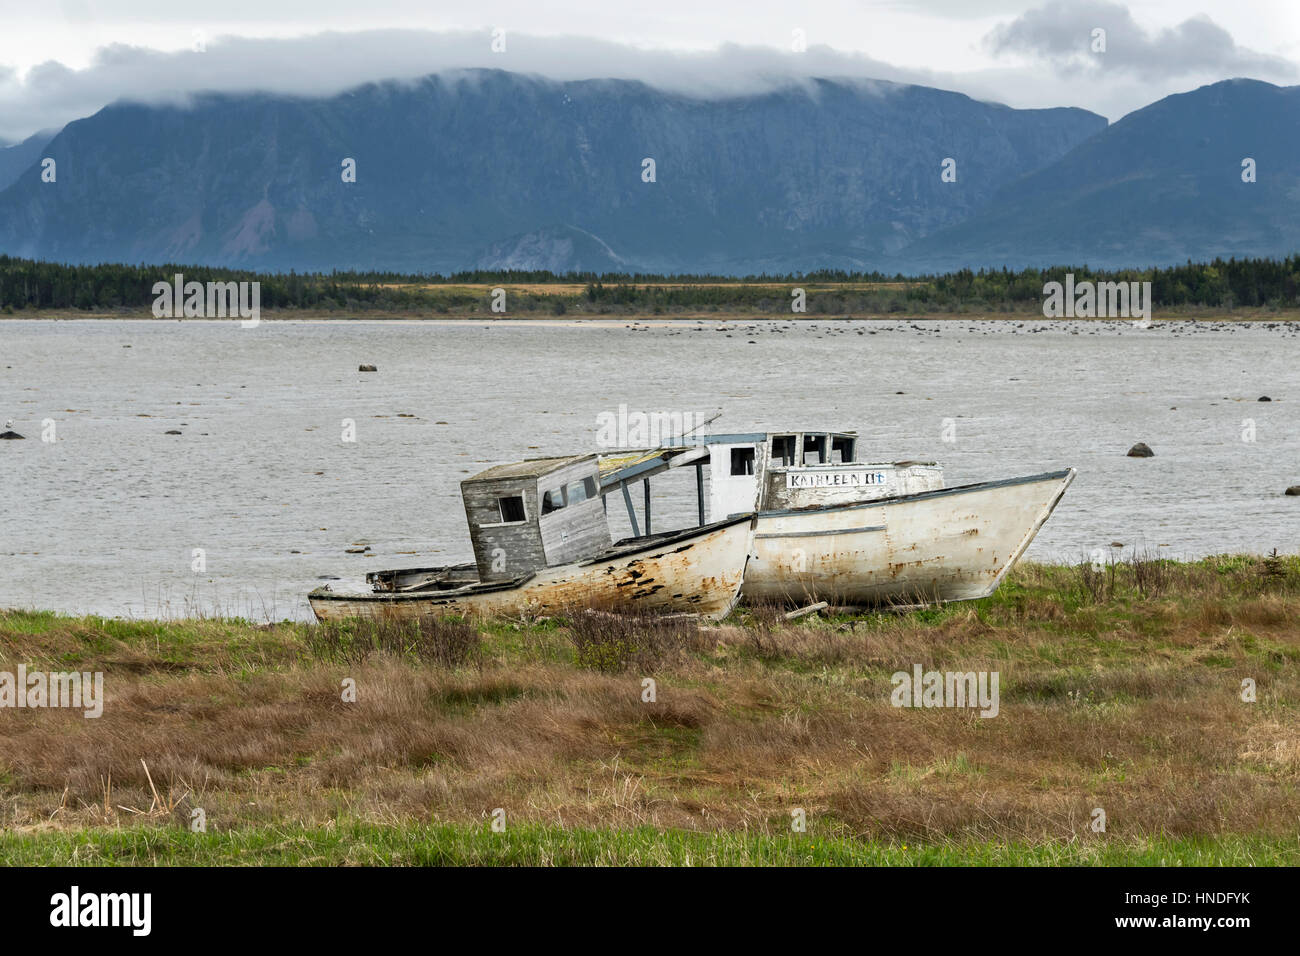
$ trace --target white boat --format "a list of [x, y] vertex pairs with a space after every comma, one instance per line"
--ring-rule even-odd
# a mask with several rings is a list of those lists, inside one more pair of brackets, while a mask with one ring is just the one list
[[985, 597], [992, 593], [1024, 552], [1075, 476], [1073, 468], [1055, 472], [880, 498], [855, 504], [824, 505], [760, 512], [743, 594], [748, 601], [806, 604], [824, 600], [834, 605], [891, 605], [907, 607]]
[[[994, 591], [1046, 521], [1075, 476], [1074, 469], [945, 488], [941, 469], [932, 462], [867, 463], [854, 460], [858, 439], [854, 433], [789, 432], [702, 436], [695, 445], [608, 454], [601, 473], [606, 494], [621, 485], [631, 513], [627, 482], [647, 479], [664, 468], [693, 464], [697, 470], [700, 521], [734, 511], [757, 511], [753, 552], [742, 592], [746, 601], [804, 605], [824, 600], [836, 606], [914, 606], [984, 597]], [[709, 493], [705, 507], [705, 469]]]
[[709, 619], [723, 618], [737, 602], [753, 542], [753, 513], [732, 516], [703, 526], [612, 542], [599, 488], [596, 455], [531, 460], [497, 467], [462, 482], [462, 492], [476, 560], [473, 564], [380, 571], [367, 575], [370, 592], [340, 593], [325, 585], [307, 596], [317, 618], [328, 622], [354, 618], [405, 620], [437, 615], [511, 615], [556, 612], [588, 607], [644, 613], [688, 613]]

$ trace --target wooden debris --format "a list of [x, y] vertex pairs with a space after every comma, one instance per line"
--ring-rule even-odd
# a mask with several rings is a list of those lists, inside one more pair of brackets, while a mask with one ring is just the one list
[[795, 620], [828, 608], [828, 602], [824, 601], [820, 601], [809, 606], [786, 613], [784, 616], [786, 620]]

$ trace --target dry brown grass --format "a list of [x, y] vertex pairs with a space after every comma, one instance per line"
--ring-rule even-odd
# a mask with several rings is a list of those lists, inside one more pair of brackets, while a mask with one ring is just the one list
[[[588, 614], [578, 620], [486, 625], [481, 655], [446, 656], [432, 647], [441, 639], [475, 643], [453, 624], [414, 640], [371, 635], [364, 651], [319, 629], [294, 624], [263, 628], [218, 621], [157, 625], [0, 613], [4, 665], [105, 671], [107, 704], [99, 720], [56, 709], [0, 711], [0, 826], [30, 828], [127, 824], [162, 806], [179, 823], [201, 806], [211, 828], [355, 818], [378, 822], [480, 820], [502, 806], [513, 820], [580, 826], [782, 830], [795, 806], [841, 834], [899, 840], [1064, 840], [1086, 838], [1093, 807], [1106, 810], [1109, 835], [1295, 834], [1300, 813], [1300, 675], [1300, 575], [1271, 580], [1248, 562], [1225, 576], [1205, 567], [1171, 566], [1143, 577], [1122, 569], [1104, 602], [1091, 594], [1080, 569], [1026, 568], [993, 600], [934, 611], [783, 622], [769, 609], [752, 609], [722, 627], [610, 621]], [[901, 709], [890, 706], [891, 673], [913, 666], [1001, 673], [1001, 714], [991, 720], [967, 710]], [[636, 648], [601, 668], [609, 644]], [[1241, 701], [1241, 681], [1256, 680], [1258, 701]], [[356, 703], [341, 699], [344, 678], [356, 681]], [[643, 701], [646, 677], [655, 680], [655, 700]]]

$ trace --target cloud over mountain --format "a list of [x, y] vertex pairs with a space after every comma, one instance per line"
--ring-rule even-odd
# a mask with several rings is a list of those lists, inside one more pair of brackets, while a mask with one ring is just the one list
[[[146, 42], [154, 35], [110, 25], [131, 13], [177, 22], [175, 42], [198, 13], [239, 18], [238, 26], [256, 31], [262, 5], [253, 2], [199, 3], [180, 11], [153, 0], [127, 0], [113, 4], [64, 2], [60, 30], [104, 38], [83, 66], [58, 53], [22, 72], [0, 61], [0, 140], [19, 141], [36, 131], [84, 117], [117, 100], [182, 102], [197, 92], [264, 93], [327, 97], [364, 83], [416, 79], [430, 74], [465, 69], [499, 69], [563, 81], [602, 78], [638, 80], [668, 92], [700, 97], [765, 92], [815, 77], [886, 80], [960, 91], [976, 99], [1022, 107], [1080, 106], [1114, 119], [1172, 92], [1230, 77], [1247, 76], [1279, 83], [1295, 82], [1295, 63], [1249, 49], [1220, 24], [1200, 16], [1165, 28], [1141, 25], [1124, 6], [1102, 0], [1054, 1], [1029, 10], [1018, 0], [933, 0], [879, 3], [870, 22], [897, 23], [895, 35], [852, 29], [867, 14], [855, 7], [809, 31], [806, 51], [791, 50], [792, 13], [758, 43], [747, 30], [746, 41], [704, 45], [687, 33], [674, 43], [640, 44], [619, 41], [592, 12], [556, 11], [553, 28], [506, 29], [504, 51], [494, 53], [491, 27], [329, 29], [355, 3], [313, 3], [313, 16], [290, 35], [260, 35], [194, 30], [196, 49], [158, 48]], [[390, 22], [395, 8], [406, 23], [425, 23], [420, 4], [372, 0], [376, 23]], [[926, 42], [932, 26], [948, 30], [950, 46], [974, 52], [957, 68]], [[1087, 51], [1091, 30], [1099, 25], [1108, 30], [1108, 52], [1100, 58]], [[10, 38], [45, 9], [37, 6], [29, 19], [5, 24]], [[666, 0], [665, 18], [686, 16], [680, 0]], [[858, 43], [868, 36], [877, 55], [834, 45]], [[747, 18], [778, 17], [772, 10], [746, 9]], [[645, 15], [628, 14], [640, 30], [648, 28]], [[519, 9], [501, 22], [517, 22]]]
[[[1055, 0], [996, 27], [984, 40], [993, 52], [1029, 54], [1059, 71], [1122, 71], [1144, 79], [1171, 78], [1217, 74], [1223, 77], [1247, 76], [1288, 80], [1297, 76], [1296, 65], [1279, 57], [1257, 53], [1238, 45], [1228, 31], [1201, 15], [1162, 30], [1147, 31], [1136, 22], [1127, 7], [1104, 0]], [[1105, 52], [1093, 51], [1091, 43], [1094, 29], [1105, 30]]]

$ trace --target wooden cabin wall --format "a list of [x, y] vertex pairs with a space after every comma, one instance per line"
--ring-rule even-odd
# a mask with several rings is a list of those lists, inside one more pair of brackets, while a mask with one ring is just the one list
[[[538, 521], [540, 501], [535, 477], [462, 483], [462, 494], [479, 576], [482, 582], [508, 580], [546, 566], [546, 557]], [[498, 497], [522, 495], [527, 520], [519, 523], [501, 524]]]
[[583, 461], [555, 471], [539, 479], [539, 495], [551, 490], [558, 490], [573, 482], [589, 478], [594, 479], [596, 492], [591, 498], [541, 516], [541, 538], [546, 564], [552, 566], [589, 557], [613, 543], [599, 491], [599, 478], [592, 462]]

